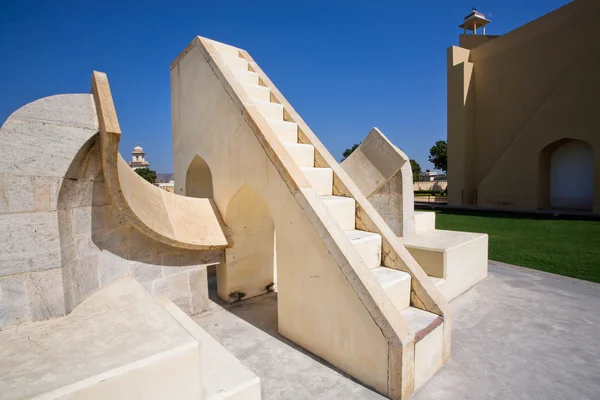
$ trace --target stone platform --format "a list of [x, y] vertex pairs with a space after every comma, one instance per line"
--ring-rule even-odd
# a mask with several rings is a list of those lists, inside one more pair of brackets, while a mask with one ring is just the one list
[[[508, 399], [596, 399], [600, 389], [600, 335], [600, 285], [490, 261], [487, 278], [451, 302], [454, 318], [451, 360], [412, 397], [417, 400]], [[213, 303], [210, 311], [192, 317], [196, 322], [261, 378], [264, 399], [384, 399], [380, 395], [361, 385], [320, 359], [306, 352], [277, 334], [276, 294], [270, 294], [231, 305]]]
[[137, 281], [130, 277], [121, 279], [93, 294], [66, 316], [38, 322], [26, 323], [0, 331], [0, 399], [40, 398], [47, 399], [101, 399], [105, 398], [156, 399], [170, 398], [223, 400], [236, 398], [260, 399], [260, 380], [198, 326], [182, 311], [166, 297], [156, 301]]

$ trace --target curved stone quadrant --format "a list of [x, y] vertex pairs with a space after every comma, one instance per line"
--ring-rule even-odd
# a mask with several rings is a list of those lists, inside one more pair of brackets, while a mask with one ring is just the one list
[[145, 235], [168, 245], [181, 248], [201, 250], [222, 249], [231, 245], [224, 226], [212, 199], [181, 196], [161, 190], [157, 187], [149, 184], [138, 175], [128, 165], [118, 152], [121, 132], [106, 74], [94, 71], [92, 81], [92, 90], [98, 118], [102, 165], [106, 188], [113, 202], [128, 218], [131, 223]]
[[122, 276], [132, 275], [154, 296], [167, 296], [187, 313], [196, 313], [205, 309], [208, 303], [206, 276], [206, 267], [223, 261], [223, 250], [198, 251], [173, 247], [148, 237], [134, 227], [128, 218], [114, 203], [106, 191], [101, 162], [96, 110], [91, 94], [67, 94], [44, 98], [23, 106], [7, 119], [0, 130], [0, 299], [0, 328], [64, 315], [91, 294]]

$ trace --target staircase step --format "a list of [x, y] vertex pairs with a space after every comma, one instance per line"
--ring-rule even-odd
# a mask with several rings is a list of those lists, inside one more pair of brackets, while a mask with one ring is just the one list
[[283, 107], [281, 104], [265, 101], [255, 101], [256, 104], [265, 119], [283, 120]]
[[445, 282], [445, 279], [436, 277], [432, 277], [430, 276], [429, 278], [432, 283], [434, 283], [434, 285], [439, 287], [441, 285]]
[[200, 354], [200, 383], [203, 390], [203, 398], [212, 399], [231, 399], [235, 398], [261, 400], [261, 383], [259, 378], [233, 355], [171, 301], [164, 297], [158, 300], [164, 308], [192, 337], [198, 341], [202, 350]]
[[439, 316], [429, 312], [412, 307], [408, 307], [400, 313], [407, 323], [409, 327], [415, 334], [415, 352], [414, 375], [414, 388], [416, 390], [429, 380], [442, 365], [443, 339], [443, 321]]
[[372, 270], [373, 273], [391, 299], [393, 304], [401, 311], [406, 309], [410, 304], [411, 282], [411, 277], [409, 273], [381, 266]]
[[289, 143], [284, 143], [285, 147], [299, 167], [314, 167], [314, 148], [311, 144]]
[[351, 242], [363, 259], [366, 265], [371, 269], [379, 267], [381, 264], [381, 253], [382, 239], [380, 235], [376, 233], [369, 232], [358, 230], [352, 230], [345, 232], [351, 241]]
[[271, 126], [279, 138], [282, 142], [297, 143], [298, 141], [298, 128], [296, 123], [292, 122], [273, 119], [267, 119], [268, 124]]
[[247, 94], [255, 101], [270, 101], [270, 93], [271, 93], [270, 89], [264, 86], [256, 85], [252, 84], [242, 83], [242, 85]]
[[226, 64], [233, 70], [237, 70], [248, 71], [248, 67], [249, 63], [244, 59], [238, 56], [232, 57], [234, 56], [224, 55], [223, 58], [224, 59]]
[[347, 231], [354, 230], [355, 226], [355, 201], [353, 198], [337, 196], [321, 196], [322, 200], [334, 218], [343, 230]]
[[310, 183], [316, 191], [318, 195], [332, 195], [333, 187], [333, 170], [330, 168], [325, 168], [303, 167], [302, 170]]
[[[65, 316], [30, 323], [26, 323], [0, 331], [0, 399], [55, 399], [59, 398], [98, 399], [129, 399], [133, 398], [156, 399], [165, 398], [184, 399], [199, 398], [206, 393], [201, 381], [203, 377], [200, 367], [205, 356], [205, 348], [165, 311], [163, 307], [132, 277], [125, 277], [97, 290]], [[40, 345], [33, 345], [32, 340], [40, 340]], [[109, 332], [115, 336], [107, 338]]]
[[246, 83], [254, 85], [259, 85], [259, 77], [257, 73], [250, 71], [237, 70], [233, 70], [233, 72], [236, 78], [242, 83]]
[[425, 333], [436, 327], [431, 325], [440, 317], [435, 314], [413, 307], [409, 307], [405, 309], [401, 313], [411, 330], [415, 333], [417, 342], [425, 336]]
[[466, 232], [439, 230], [435, 229], [422, 233], [400, 238], [400, 240], [430, 278], [438, 278], [435, 282], [441, 293], [449, 302], [486, 277], [488, 270], [488, 235]]
[[217, 42], [213, 42], [213, 44], [219, 53], [223, 56], [235, 57], [239, 57], [240, 53], [238, 48], [232, 46]]

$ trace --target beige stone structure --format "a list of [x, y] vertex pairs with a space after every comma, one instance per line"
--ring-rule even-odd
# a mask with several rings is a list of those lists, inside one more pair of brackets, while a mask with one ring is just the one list
[[[207, 307], [206, 267], [218, 264], [218, 294], [228, 301], [236, 301], [277, 289], [280, 333], [390, 398], [407, 398], [442, 366], [450, 354], [451, 317], [447, 301], [366, 198], [245, 51], [197, 37], [173, 65], [174, 142], [177, 153], [175, 169], [187, 197], [171, 194], [147, 183], [130, 168], [117, 151], [121, 133], [106, 75], [93, 74], [92, 95], [61, 95], [39, 100], [13, 113], [0, 129], [2, 184], [0, 262], [0, 356], [0, 381], [8, 399], [34, 396], [84, 398], [127, 397], [164, 398], [167, 393], [178, 398], [260, 398], [260, 381], [186, 317]], [[33, 142], [46, 151], [33, 164], [23, 147]], [[55, 365], [82, 365], [49, 374]]]
[[[260, 380], [187, 316], [208, 309], [207, 267], [217, 265], [218, 295], [225, 301], [234, 302], [277, 290], [278, 332], [373, 389], [391, 399], [407, 399], [450, 358], [452, 319], [448, 301], [481, 278], [480, 258], [487, 255], [487, 237], [479, 236], [469, 244], [464, 235], [451, 240], [435, 229], [434, 214], [414, 212], [410, 162], [378, 130], [374, 130], [342, 168], [246, 51], [197, 36], [171, 66], [174, 159], [176, 194], [164, 191], [140, 178], [117, 151], [122, 134], [106, 74], [93, 72], [92, 94], [60, 95], [38, 100], [14, 112], [0, 128], [0, 383], [3, 398], [96, 398], [261, 399]], [[33, 144], [43, 150], [33, 163], [25, 149]]]
[[373, 128], [357, 149], [341, 163], [344, 169], [397, 236], [445, 297], [450, 301], [486, 277], [488, 268], [488, 236], [484, 234], [439, 230], [435, 228], [435, 213], [414, 211], [414, 195], [412, 189], [412, 172], [409, 159], [400, 149], [392, 144], [379, 129]]
[[[105, 175], [102, 166], [96, 111], [91, 94], [53, 96], [28, 104], [12, 114], [2, 126], [0, 133], [0, 252], [0, 293], [10, 293], [10, 300], [0, 304], [0, 328], [57, 316], [69, 311], [93, 292], [124, 275], [134, 275], [149, 291], [159, 295], [168, 292], [173, 300], [189, 313], [201, 311], [207, 304], [205, 267], [222, 261], [222, 249], [214, 251], [198, 251], [176, 248], [150, 238], [137, 229], [124, 210], [117, 207], [106, 189]], [[141, 181], [153, 191], [164, 192], [144, 181], [123, 161], [124, 169], [131, 173], [134, 185]], [[42, 150], [34, 163], [27, 155], [31, 144]]]
[[65, 317], [21, 325], [0, 331], [0, 385], [3, 399], [41, 398], [46, 399], [193, 399], [260, 399], [260, 383], [257, 377], [200, 328], [179, 308], [165, 297], [155, 301], [133, 277], [123, 277], [90, 296]]
[[[183, 399], [260, 398], [260, 380], [186, 316], [208, 308], [206, 267], [223, 262], [224, 248], [230, 245], [218, 214], [209, 199], [188, 199], [165, 192], [141, 179], [116, 152], [120, 131], [105, 75], [94, 73], [94, 94], [57, 95], [35, 101], [14, 112], [0, 128], [0, 385], [3, 398], [136, 398], [159, 399], [172, 396]], [[35, 161], [27, 155], [31, 145], [41, 149]]]
[[600, 152], [599, 115], [595, 106], [600, 88], [600, 82], [597, 78], [600, 62], [600, 2], [593, 0], [576, 0], [548, 14], [500, 37], [481, 35], [460, 35], [460, 46], [448, 48], [448, 146], [449, 204], [457, 206], [474, 206], [514, 209], [567, 209], [600, 212]]
[[94, 72], [92, 83], [92, 90], [98, 117], [102, 165], [106, 188], [112, 200], [138, 230], [146, 235], [170, 246], [188, 249], [204, 250], [221, 249], [231, 245], [228, 235], [220, 216], [216, 211], [212, 199], [181, 196], [164, 191], [153, 185], [149, 184], [135, 173], [133, 169], [129, 168], [118, 152], [121, 132], [106, 74]]
[[216, 205], [230, 231], [233, 247], [226, 249], [226, 262], [217, 268], [218, 294], [227, 301], [235, 301], [263, 293], [278, 286], [278, 332], [391, 399], [407, 398], [449, 358], [451, 318], [448, 304], [438, 289], [356, 185], [246, 51], [207, 39], [198, 37], [184, 51], [171, 66], [174, 166], [176, 193], [194, 196], [212, 194]]

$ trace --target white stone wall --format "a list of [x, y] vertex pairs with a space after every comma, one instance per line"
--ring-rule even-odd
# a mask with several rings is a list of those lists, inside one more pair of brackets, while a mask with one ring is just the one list
[[0, 328], [62, 315], [66, 313], [99, 288], [124, 275], [133, 275], [154, 296], [167, 296], [188, 314], [201, 312], [207, 305], [206, 267], [221, 262], [223, 251], [188, 251], [170, 247], [147, 238], [132, 227], [112, 204], [105, 191], [99, 155], [95, 112], [91, 95], [55, 95], [29, 104], [12, 114], [0, 129]]

